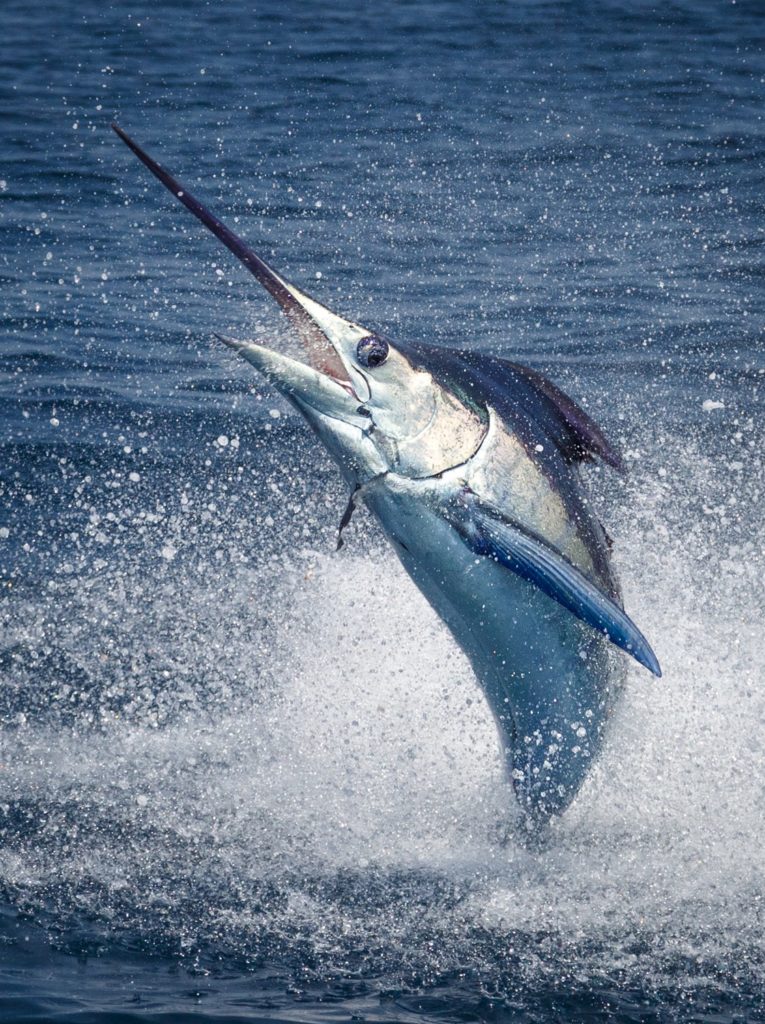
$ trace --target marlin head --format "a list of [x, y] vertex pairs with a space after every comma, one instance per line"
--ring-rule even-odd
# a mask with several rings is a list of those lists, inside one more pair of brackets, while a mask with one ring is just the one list
[[476, 450], [486, 429], [481, 414], [457, 400], [453, 394], [389, 340], [359, 324], [338, 315], [282, 277], [115, 124], [114, 131], [162, 183], [229, 248], [279, 304], [305, 346], [307, 365], [260, 344], [219, 337], [260, 371], [304, 415], [354, 484], [391, 470], [413, 478], [427, 477], [465, 461]]

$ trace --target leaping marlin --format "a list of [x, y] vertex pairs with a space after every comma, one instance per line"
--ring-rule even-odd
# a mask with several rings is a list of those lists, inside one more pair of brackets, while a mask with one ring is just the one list
[[507, 769], [528, 827], [537, 830], [571, 803], [601, 746], [605, 727], [622, 684], [623, 668], [611, 645], [621, 648], [657, 676], [662, 674], [652, 647], [623, 610], [619, 589], [610, 566], [608, 539], [581, 489], [579, 463], [597, 458], [620, 470], [621, 459], [589, 416], [549, 380], [529, 368], [485, 354], [417, 343], [400, 344], [336, 314], [280, 276], [116, 125], [113, 129], [147, 167], [243, 263], [281, 306], [306, 347], [309, 366], [253, 342], [221, 339], [259, 370], [302, 414], [336, 460], [353, 493], [343, 523], [361, 499], [378, 519], [409, 575], [442, 618], [469, 659], [494, 716]]

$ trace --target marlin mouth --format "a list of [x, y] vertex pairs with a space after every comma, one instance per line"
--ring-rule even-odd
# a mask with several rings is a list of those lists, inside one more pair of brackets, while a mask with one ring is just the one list
[[[360, 337], [370, 332], [341, 318], [283, 278], [194, 196], [172, 175], [150, 156], [125, 132], [114, 122], [111, 127], [156, 178], [207, 228], [238, 258], [256, 279], [276, 300], [296, 331], [305, 349], [309, 363], [314, 369], [328, 377], [357, 401], [364, 401], [357, 395], [345, 366], [327, 332], [327, 327], [331, 333], [352, 331]], [[220, 336], [225, 342], [235, 348], [245, 345]], [[247, 342], [248, 346], [266, 348]]]

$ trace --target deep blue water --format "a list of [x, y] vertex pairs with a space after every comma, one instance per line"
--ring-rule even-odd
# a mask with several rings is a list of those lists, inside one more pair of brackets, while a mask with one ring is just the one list
[[[765, 1019], [765, 721], [763, 463], [765, 172], [765, 13], [760, 2], [303, 4], [297, 3], [9, 3], [0, 21], [2, 350], [0, 354], [0, 1021], [751, 1021]], [[463, 659], [362, 514], [337, 555], [333, 539], [346, 496], [334, 470], [295, 415], [211, 337], [215, 330], [294, 344], [271, 301], [148, 175], [108, 128], [114, 118], [191, 186], [285, 274], [340, 312], [401, 338], [458, 344], [506, 354], [544, 370], [585, 404], [626, 452], [628, 481], [589, 474], [610, 531], [629, 609], [650, 638], [666, 672], [659, 682], [634, 669], [606, 753], [544, 852], [499, 843], [511, 798], [502, 780], [491, 723]]]

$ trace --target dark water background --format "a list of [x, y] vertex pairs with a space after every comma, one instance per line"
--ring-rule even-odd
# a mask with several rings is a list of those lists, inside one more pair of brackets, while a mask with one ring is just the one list
[[[765, 1019], [765, 782], [763, 412], [765, 15], [761, 3], [349, 3], [6, 3], [0, 20], [2, 337], [0, 389], [0, 1021], [752, 1021]], [[628, 481], [590, 473], [614, 541], [628, 608], [652, 641], [666, 672], [657, 682], [635, 668], [605, 756], [544, 852], [498, 843], [512, 800], [501, 779], [492, 727], [464, 660], [361, 514], [337, 556], [332, 541], [345, 496], [333, 468], [287, 408], [210, 338], [215, 329], [294, 345], [267, 296], [150, 178], [107, 128], [113, 117], [179, 174], [285, 273], [337, 310], [401, 338], [442, 341], [511, 355], [551, 374], [592, 411], [627, 453]]]

